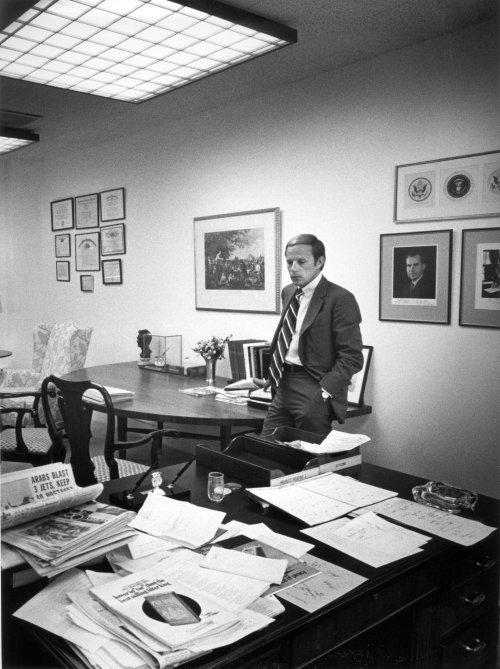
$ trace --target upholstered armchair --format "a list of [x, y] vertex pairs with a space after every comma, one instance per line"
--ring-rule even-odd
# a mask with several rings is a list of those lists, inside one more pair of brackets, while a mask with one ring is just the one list
[[[83, 327], [72, 321], [56, 323], [45, 323], [35, 326], [33, 334], [33, 361], [31, 369], [12, 369], [8, 368], [0, 372], [0, 406], [5, 407], [33, 409], [34, 396], [12, 397], [12, 393], [21, 392], [39, 392], [43, 379], [51, 374], [61, 376], [84, 366], [93, 328], [89, 327]], [[10, 425], [15, 426], [17, 417], [16, 413], [3, 413], [1, 417], [2, 426]], [[33, 424], [33, 415], [26, 411], [24, 415], [24, 425]], [[43, 416], [39, 416], [43, 424]], [[6, 398], [6, 393], [11, 396]]]

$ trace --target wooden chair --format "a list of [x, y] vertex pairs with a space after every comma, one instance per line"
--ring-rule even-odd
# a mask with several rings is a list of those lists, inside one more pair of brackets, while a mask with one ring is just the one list
[[[89, 381], [74, 382], [61, 379], [51, 374], [43, 380], [41, 390], [41, 399], [48, 432], [57, 453], [63, 451], [66, 438], [70, 448], [70, 460], [77, 484], [83, 486], [144, 472], [151, 467], [158, 468], [158, 455], [163, 436], [178, 437], [177, 431], [164, 429], [153, 431], [140, 439], [123, 442], [115, 441], [115, 416], [113, 404], [109, 394], [103, 386]], [[89, 390], [97, 391], [106, 410], [106, 424], [103, 454], [91, 457], [90, 452], [90, 442], [92, 438], [91, 424], [93, 412], [92, 403], [82, 397]], [[150, 444], [149, 466], [128, 460], [115, 458], [115, 451], [125, 451]], [[50, 395], [55, 392], [58, 408], [62, 416], [64, 425], [62, 429], [56, 422], [50, 401]]]

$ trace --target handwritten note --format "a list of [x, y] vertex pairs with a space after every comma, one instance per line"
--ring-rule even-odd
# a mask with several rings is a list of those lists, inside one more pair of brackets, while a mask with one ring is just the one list
[[448, 513], [439, 509], [435, 509], [418, 503], [397, 498], [398, 499], [387, 500], [371, 507], [369, 510], [402, 523], [467, 547], [480, 541], [495, 531], [496, 527], [491, 527], [470, 519]]
[[268, 558], [215, 546], [210, 549], [210, 550], [200, 564], [201, 567], [257, 579], [263, 582], [281, 584], [288, 564], [286, 559], [280, 559]]

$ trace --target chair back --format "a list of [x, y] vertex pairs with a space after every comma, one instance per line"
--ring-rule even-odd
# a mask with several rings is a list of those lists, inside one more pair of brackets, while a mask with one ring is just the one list
[[[34, 364], [40, 365], [40, 374], [42, 379], [50, 374], [60, 376], [84, 367], [93, 329], [92, 327], [83, 328], [73, 321], [52, 324], [52, 326], [45, 324], [40, 325], [36, 328], [37, 342], [34, 346]], [[47, 332], [50, 327], [50, 333], [47, 340]], [[43, 360], [40, 359], [44, 348]]]
[[[55, 444], [61, 445], [65, 434], [68, 439], [71, 451], [70, 459], [76, 483], [80, 486], [85, 486], [97, 483], [95, 468], [90, 455], [90, 442], [92, 437], [91, 424], [93, 410], [91, 404], [83, 401], [83, 394], [90, 389], [96, 389], [102, 397], [106, 408], [107, 420], [105, 436], [105, 451], [112, 447], [114, 441], [115, 421], [112, 400], [104, 387], [90, 381], [69, 381], [61, 379], [53, 375], [50, 375], [43, 380], [41, 388], [41, 399], [48, 432]], [[63, 427], [59, 424], [54, 414], [53, 399], [55, 393], [57, 406], [63, 420]]]

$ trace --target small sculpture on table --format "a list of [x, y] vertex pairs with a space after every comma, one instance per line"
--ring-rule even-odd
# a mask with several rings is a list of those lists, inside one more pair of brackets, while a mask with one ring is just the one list
[[166, 494], [164, 490], [161, 489], [162, 481], [162, 475], [160, 471], [156, 471], [151, 474], [153, 488], [150, 492], [150, 494], [158, 495], [163, 496]]
[[138, 330], [137, 343], [138, 347], [141, 349], [139, 365], [144, 365], [149, 364], [152, 352], [149, 346], [152, 340], [152, 336], [149, 330], [145, 329]]

